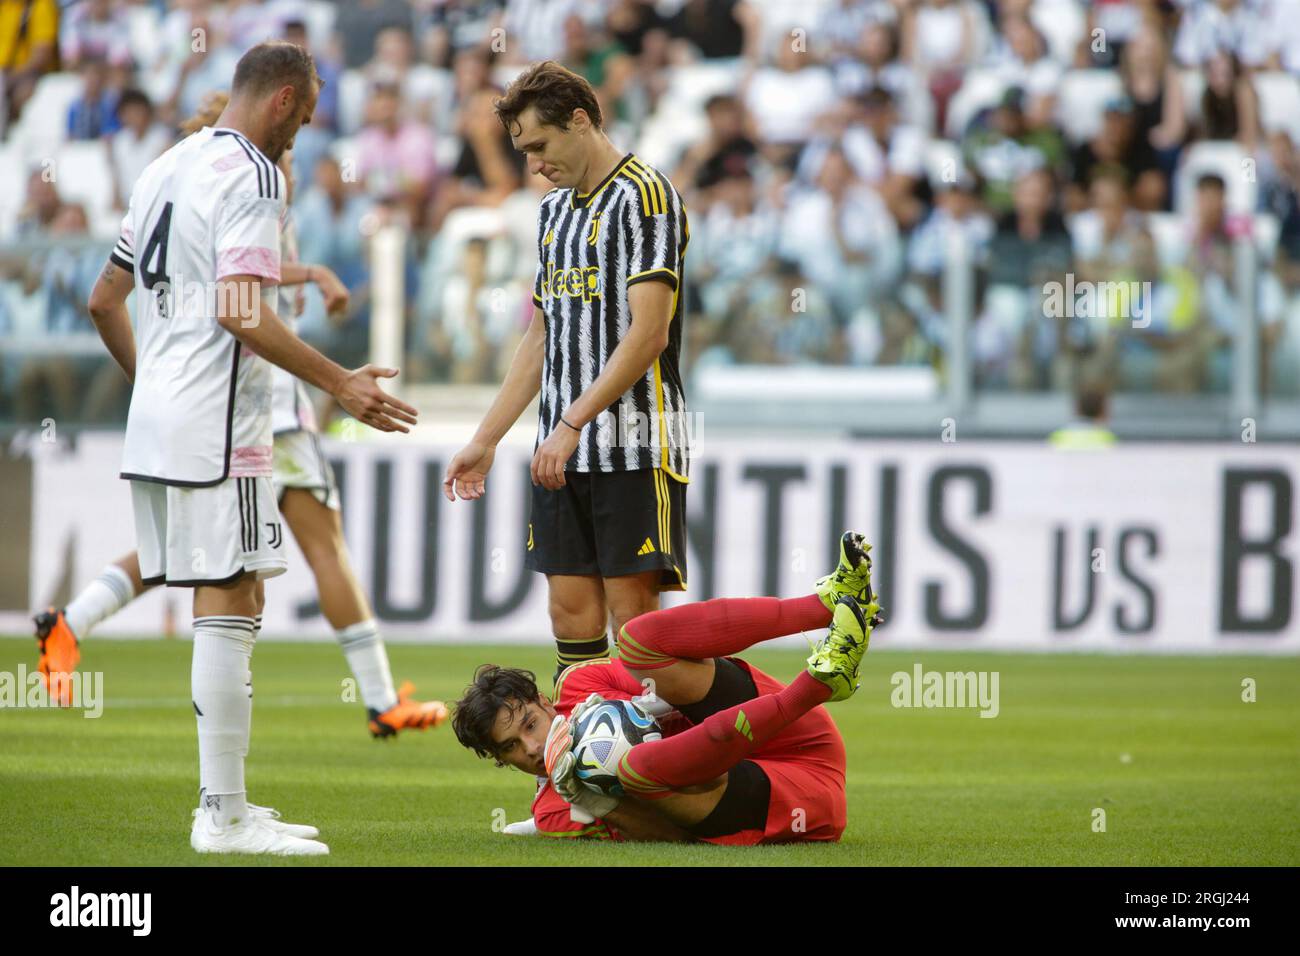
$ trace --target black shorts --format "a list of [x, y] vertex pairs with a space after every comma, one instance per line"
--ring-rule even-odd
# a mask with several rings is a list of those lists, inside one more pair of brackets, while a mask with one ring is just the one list
[[686, 590], [687, 581], [685, 510], [687, 486], [657, 468], [622, 472], [565, 472], [565, 485], [555, 492], [533, 485], [525, 564], [528, 569], [549, 574], [615, 577], [657, 570], [661, 572], [660, 590]]

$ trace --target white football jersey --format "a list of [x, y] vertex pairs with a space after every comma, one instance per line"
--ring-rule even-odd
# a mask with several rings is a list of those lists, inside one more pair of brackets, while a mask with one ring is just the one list
[[111, 260], [134, 273], [137, 297], [137, 364], [125, 438], [122, 477], [192, 487], [215, 485], [230, 477], [255, 477], [271, 475], [271, 365], [242, 345], [216, 321], [215, 285], [223, 277], [246, 274], [264, 279], [261, 307], [274, 311], [280, 274], [280, 220], [285, 204], [285, 183], [277, 166], [236, 130], [207, 128], [188, 136], [149, 165], [136, 183]]
[[[272, 366], [272, 429], [274, 435], [300, 430], [317, 431], [314, 409], [304, 384], [289, 372], [277, 366]], [[297, 301], [303, 285], [280, 286], [276, 314], [296, 335], [298, 330]], [[298, 248], [296, 228], [291, 210], [286, 209], [281, 221], [281, 261], [285, 263], [298, 263]]]

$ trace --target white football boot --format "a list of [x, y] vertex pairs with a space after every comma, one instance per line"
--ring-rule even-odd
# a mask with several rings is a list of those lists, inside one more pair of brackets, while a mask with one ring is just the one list
[[328, 855], [329, 849], [324, 843], [298, 837], [273, 829], [264, 819], [251, 814], [248, 818], [224, 827], [216, 825], [214, 814], [195, 808], [190, 842], [193, 849], [200, 853], [226, 853], [265, 854], [285, 856], [298, 855]]
[[319, 830], [315, 827], [310, 825], [289, 823], [281, 821], [281, 815], [278, 810], [249, 803], [247, 807], [251, 815], [272, 829], [285, 834], [303, 839], [316, 839], [319, 835]]
[[539, 832], [534, 820], [531, 816], [528, 819], [506, 825], [502, 832], [507, 835], [520, 836], [537, 836]]

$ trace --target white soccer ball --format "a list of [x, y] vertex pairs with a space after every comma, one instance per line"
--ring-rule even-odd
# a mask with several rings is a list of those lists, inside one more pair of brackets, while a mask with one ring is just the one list
[[622, 796], [624, 792], [618, 778], [618, 764], [634, 746], [643, 742], [662, 739], [661, 729], [654, 718], [629, 700], [605, 701], [585, 711], [571, 729], [574, 741], [572, 748], [576, 761], [575, 773], [581, 783], [605, 795]]

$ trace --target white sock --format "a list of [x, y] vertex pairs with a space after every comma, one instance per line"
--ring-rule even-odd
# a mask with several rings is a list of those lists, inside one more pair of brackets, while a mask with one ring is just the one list
[[396, 705], [398, 700], [384, 643], [378, 631], [377, 623], [372, 619], [351, 625], [338, 631], [336, 635], [339, 644], [358, 683], [363, 702], [367, 708], [383, 712]]
[[201, 807], [214, 813], [216, 825], [225, 826], [247, 816], [244, 775], [244, 763], [248, 750], [251, 727], [252, 693], [250, 664], [254, 637], [254, 620], [248, 616], [217, 615], [196, 618], [192, 664], [192, 694], [198, 729]]
[[122, 608], [137, 596], [132, 580], [126, 572], [115, 564], [110, 564], [65, 607], [65, 620], [79, 641], [85, 639], [93, 627]]

